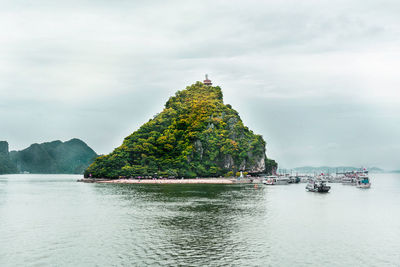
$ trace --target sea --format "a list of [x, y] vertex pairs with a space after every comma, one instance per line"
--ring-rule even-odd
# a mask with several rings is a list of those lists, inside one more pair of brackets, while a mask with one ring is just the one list
[[307, 192], [304, 184], [297, 184], [274, 186], [243, 184], [232, 185], [170, 184], [155, 185], [133, 184], [91, 184], [75, 182], [81, 175], [0, 175], [0, 266], [400, 266], [400, 174], [370, 174], [372, 185], [371, 189], [360, 189], [350, 185], [332, 184], [331, 192], [324, 194]]

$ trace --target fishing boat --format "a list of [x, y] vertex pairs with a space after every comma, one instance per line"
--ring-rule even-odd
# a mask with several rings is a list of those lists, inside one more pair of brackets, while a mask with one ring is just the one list
[[312, 180], [307, 184], [306, 189], [307, 190], [311, 192], [315, 192], [324, 193], [329, 192], [329, 191], [331, 187], [326, 185], [326, 181], [320, 180]]

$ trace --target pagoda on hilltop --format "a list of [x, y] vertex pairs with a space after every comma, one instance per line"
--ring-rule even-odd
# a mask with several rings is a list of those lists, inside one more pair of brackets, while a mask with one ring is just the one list
[[204, 86], [205, 85], [211, 86], [212, 84], [211, 80], [208, 79], [208, 74], [205, 75], [205, 80], [203, 82]]

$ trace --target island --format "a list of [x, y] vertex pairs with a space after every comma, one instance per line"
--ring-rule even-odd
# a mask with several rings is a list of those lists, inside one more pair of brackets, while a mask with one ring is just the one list
[[32, 173], [39, 174], [82, 174], [84, 171], [93, 161], [98, 156], [86, 143], [79, 139], [75, 138], [65, 142], [58, 140], [50, 142], [32, 144], [27, 148], [22, 150], [9, 152], [8, 142], [4, 141], [0, 141], [0, 174]]
[[[233, 177], [237, 175], [252, 176], [270, 173], [277, 169], [277, 162], [266, 157], [266, 143], [261, 135], [254, 134], [249, 128], [244, 125], [237, 111], [228, 104], [224, 104], [222, 89], [218, 86], [212, 86], [211, 81], [207, 79], [203, 82], [197, 82], [178, 92], [167, 101], [163, 110], [130, 135], [125, 138], [122, 144], [109, 154], [98, 157], [84, 172], [85, 181], [112, 182], [107, 180], [116, 179], [138, 183], [146, 179], [167, 178], [171, 181], [181, 179], [200, 183], [199, 178]], [[205, 179], [210, 183], [230, 183], [228, 179]]]

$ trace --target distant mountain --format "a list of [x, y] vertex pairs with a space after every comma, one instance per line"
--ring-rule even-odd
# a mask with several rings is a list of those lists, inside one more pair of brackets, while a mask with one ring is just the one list
[[11, 160], [17, 168], [18, 172], [41, 173], [68, 173], [81, 174], [89, 166], [98, 155], [85, 143], [79, 139], [72, 139], [65, 142], [58, 141], [48, 142], [40, 144], [33, 144], [24, 150], [18, 151], [11, 151], [10, 156]]
[[370, 171], [368, 172], [375, 173], [381, 173], [385, 172], [385, 170], [377, 167], [370, 167], [372, 168], [368, 168], [366, 169]]
[[4, 141], [0, 141], [0, 174], [3, 174], [16, 173], [17, 171], [16, 165], [11, 161], [9, 153], [9, 147], [8, 142]]
[[[292, 169], [295, 171], [301, 173], [317, 173], [321, 172], [326, 173], [334, 173], [338, 172], [355, 171], [360, 169], [360, 167], [346, 166], [331, 167], [327, 166], [314, 167], [310, 166], [302, 166], [304, 167], [299, 167]], [[372, 168], [367, 168], [368, 171], [372, 173], [380, 173], [384, 172], [384, 170], [380, 168], [376, 167], [370, 167]]]

